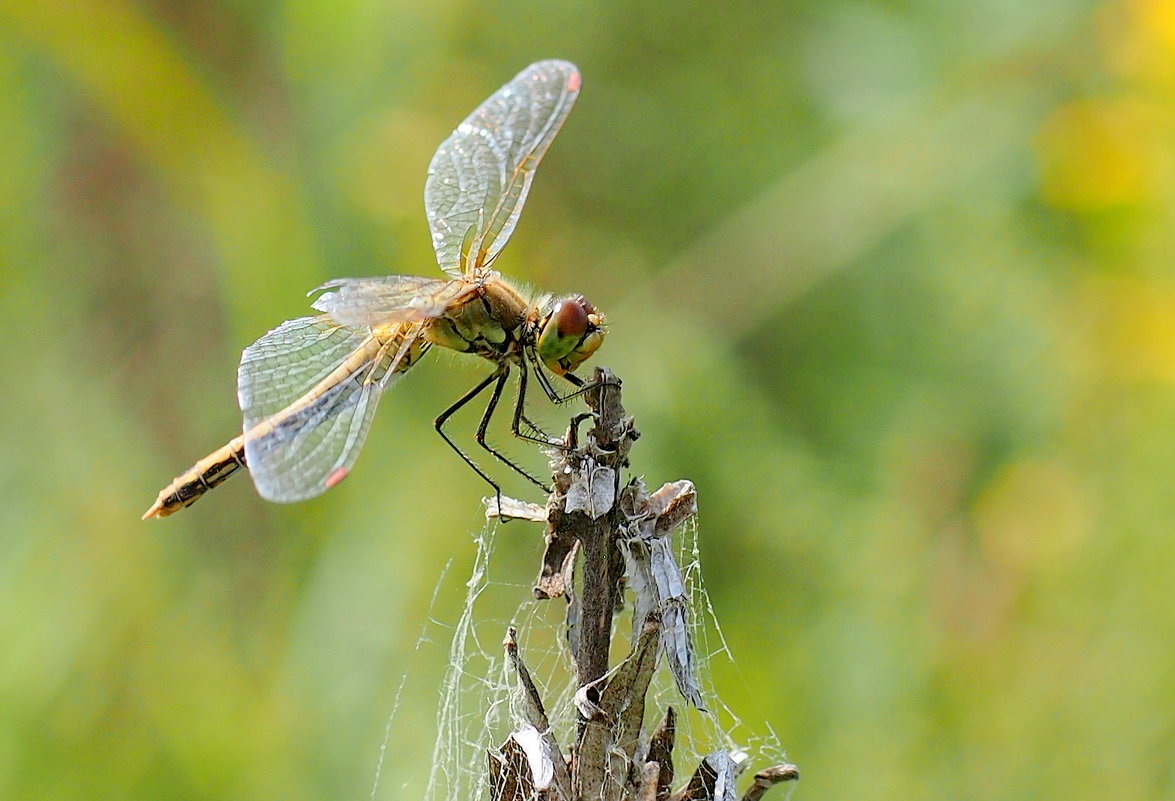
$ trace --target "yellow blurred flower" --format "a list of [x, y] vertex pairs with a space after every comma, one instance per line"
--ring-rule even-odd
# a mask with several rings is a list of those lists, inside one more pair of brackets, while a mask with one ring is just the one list
[[1175, 88], [1175, 4], [1168, 0], [1129, 0], [1125, 3], [1113, 2], [1103, 8], [1098, 20], [1103, 53], [1109, 72], [1153, 87]]
[[1057, 207], [1075, 211], [1095, 211], [1125, 204], [1145, 203], [1154, 200], [1159, 191], [1158, 177], [1166, 172], [1167, 157], [1163, 149], [1161, 131], [1166, 127], [1163, 116], [1143, 102], [1129, 98], [1078, 99], [1061, 106], [1047, 119], [1035, 143], [1041, 168], [1042, 193], [1047, 202]]

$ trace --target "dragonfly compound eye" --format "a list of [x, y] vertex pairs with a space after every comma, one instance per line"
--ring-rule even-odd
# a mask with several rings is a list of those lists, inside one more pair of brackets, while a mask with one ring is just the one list
[[581, 296], [560, 300], [544, 323], [537, 344], [538, 355], [544, 364], [554, 372], [561, 375], [574, 369], [588, 358], [602, 343], [603, 333], [602, 329], [603, 319], [593, 305]]

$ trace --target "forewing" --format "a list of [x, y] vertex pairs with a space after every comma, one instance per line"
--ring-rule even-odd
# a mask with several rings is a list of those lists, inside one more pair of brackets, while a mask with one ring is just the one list
[[335, 322], [347, 326], [370, 326], [403, 321], [422, 321], [439, 315], [464, 286], [461, 282], [412, 276], [391, 275], [374, 277], [335, 279], [320, 286], [311, 293], [327, 290], [314, 301], [312, 307], [331, 316]]
[[577, 67], [567, 61], [549, 60], [530, 65], [483, 103], [439, 147], [431, 163], [425, 189], [425, 205], [440, 268], [456, 278], [491, 261], [509, 239], [523, 207], [536, 168], [566, 118], [578, 94], [581, 80]]
[[[377, 353], [367, 332], [341, 327], [324, 318], [301, 318], [284, 323], [246, 349], [239, 369], [238, 396], [244, 417], [246, 462], [260, 496], [274, 502], [292, 502], [318, 496], [350, 471], [365, 439], [382, 390], [403, 372], [387, 373], [398, 353]], [[306, 404], [298, 401], [358, 352], [367, 354], [356, 358], [349, 374]], [[258, 436], [247, 436], [261, 423], [265, 432]]]

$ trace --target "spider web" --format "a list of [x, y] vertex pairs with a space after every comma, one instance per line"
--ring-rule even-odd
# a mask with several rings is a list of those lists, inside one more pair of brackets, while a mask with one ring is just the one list
[[[440, 627], [448, 636], [448, 664], [440, 681], [436, 721], [436, 734], [423, 801], [489, 801], [490, 795], [486, 753], [499, 748], [514, 731], [526, 725], [518, 679], [506, 657], [502, 642], [508, 628], [516, 628], [519, 653], [539, 690], [554, 733], [565, 755], [575, 741], [576, 715], [573, 699], [577, 688], [571, 654], [565, 634], [567, 604], [561, 599], [535, 601], [531, 589], [537, 558], [528, 564], [496, 564], [499, 524], [491, 524], [475, 537], [476, 556], [465, 584], [465, 600], [456, 620], [448, 625], [431, 616], [416, 646], [443, 640], [432, 631]], [[722, 701], [713, 683], [711, 666], [722, 660], [738, 668], [722, 633], [703, 580], [696, 518], [674, 531], [674, 550], [687, 590], [688, 630], [695, 656], [695, 678], [708, 711], [693, 709], [681, 695], [662, 657], [646, 697], [645, 731], [656, 728], [670, 705], [677, 713], [673, 788], [682, 787], [706, 755], [724, 751], [741, 768], [759, 769], [784, 761], [785, 754], [774, 731], [764, 722], [758, 732]], [[387, 725], [370, 799], [414, 797], [415, 792], [381, 790], [381, 770], [407, 676], [401, 681]], [[615, 619], [611, 665], [617, 665], [628, 653], [632, 624], [631, 591], [626, 591], [626, 607]], [[515, 537], [526, 523], [510, 523], [508, 536]], [[432, 609], [437, 607], [437, 594], [445, 580], [444, 573], [434, 591]], [[513, 608], [505, 617], [500, 610]]]

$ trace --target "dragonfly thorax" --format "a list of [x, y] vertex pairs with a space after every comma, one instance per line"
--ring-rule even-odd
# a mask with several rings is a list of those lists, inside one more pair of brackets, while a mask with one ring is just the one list
[[451, 303], [443, 313], [426, 323], [423, 332], [424, 337], [434, 344], [461, 352], [474, 353], [492, 361], [500, 361], [518, 353], [525, 338], [525, 330], [532, 304], [517, 290], [494, 274], [470, 288], [463, 297]]

